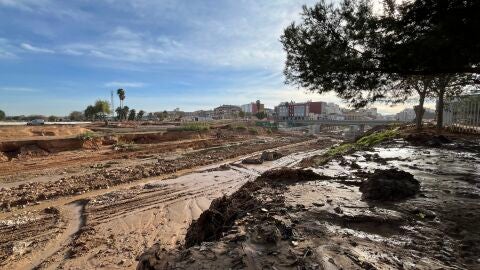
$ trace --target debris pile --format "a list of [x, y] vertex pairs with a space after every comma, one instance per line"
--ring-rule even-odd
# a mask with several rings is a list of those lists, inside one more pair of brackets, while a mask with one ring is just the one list
[[411, 173], [395, 169], [389, 169], [387, 170], [376, 170], [373, 174], [369, 176], [367, 180], [360, 185], [360, 190], [363, 194], [363, 198], [368, 200], [387, 201], [393, 201], [405, 199], [416, 195], [420, 189], [420, 183], [415, 179]]
[[306, 181], [317, 180], [323, 180], [330, 179], [330, 177], [318, 174], [314, 172], [310, 169], [301, 169], [285, 168], [276, 169], [267, 171], [262, 174], [257, 180], [267, 181], [271, 184], [278, 183], [289, 183], [293, 184], [293, 183]]
[[261, 159], [265, 161], [273, 161], [282, 158], [283, 156], [282, 154], [276, 151], [264, 151], [261, 156]]
[[230, 196], [225, 196], [216, 199], [211, 203], [210, 208], [203, 212], [197, 220], [193, 222], [186, 233], [185, 242], [185, 246], [188, 247], [207, 241], [218, 240], [222, 235], [222, 233], [229, 229], [234, 224], [235, 220], [244, 216], [250, 211], [254, 210], [260, 204], [252, 195], [253, 192], [262, 187], [257, 183], [253, 182], [249, 182]]
[[451, 140], [443, 135], [439, 135], [426, 132], [421, 132], [419, 133], [414, 133], [410, 134], [405, 137], [405, 140], [415, 146], [439, 147], [443, 146], [441, 145], [452, 143], [452, 140]]

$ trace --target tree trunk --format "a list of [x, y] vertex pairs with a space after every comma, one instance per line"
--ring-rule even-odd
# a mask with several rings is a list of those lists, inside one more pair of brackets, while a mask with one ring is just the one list
[[438, 97], [437, 110], [437, 122], [436, 126], [439, 130], [443, 128], [443, 118], [444, 104], [445, 88], [441, 88], [443, 89], [439, 89]]
[[424, 103], [426, 92], [422, 92], [424, 93], [419, 93], [420, 95], [419, 101], [419, 105], [415, 106], [416, 122], [416, 128], [417, 130], [421, 130], [422, 128], [422, 122], [425, 111], [424, 107]]

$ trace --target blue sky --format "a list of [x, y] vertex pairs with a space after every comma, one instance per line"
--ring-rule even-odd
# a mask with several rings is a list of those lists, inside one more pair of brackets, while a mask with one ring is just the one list
[[[303, 4], [311, 5], [315, 1], [279, 0], [69, 0], [0, 0], [0, 108], [9, 115], [26, 114], [66, 115], [73, 110], [82, 110], [97, 99], [109, 99], [110, 91], [122, 87], [127, 93], [126, 105], [132, 108], [154, 111], [172, 110], [177, 107], [186, 111], [201, 109], [210, 109], [222, 104], [242, 104], [259, 99], [270, 107], [287, 100], [304, 101], [308, 99], [339, 102], [333, 95], [312, 94], [283, 84], [282, 70], [285, 56], [279, 41], [282, 30], [291, 22], [297, 18]], [[379, 111], [388, 112], [400, 110], [383, 106]]]

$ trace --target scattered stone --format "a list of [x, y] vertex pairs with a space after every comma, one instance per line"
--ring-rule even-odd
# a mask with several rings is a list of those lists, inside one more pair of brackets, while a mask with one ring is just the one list
[[278, 159], [284, 156], [280, 153], [275, 151], [264, 151], [261, 156], [261, 159], [265, 161], [273, 161]]
[[263, 159], [259, 158], [245, 158], [247, 159], [243, 159], [242, 162], [244, 164], [252, 164], [256, 165], [261, 164], [263, 163]]

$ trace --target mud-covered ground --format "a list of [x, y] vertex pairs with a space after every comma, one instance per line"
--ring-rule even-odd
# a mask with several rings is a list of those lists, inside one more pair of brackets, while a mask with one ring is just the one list
[[[189, 224], [208, 208], [212, 200], [235, 191], [247, 181], [253, 179], [265, 170], [299, 162], [302, 158], [315, 154], [336, 142], [328, 137], [317, 139], [311, 137], [286, 134], [232, 134], [228, 137], [219, 137], [213, 133], [194, 140], [179, 140], [172, 142], [127, 145], [133, 149], [108, 150], [104, 149], [56, 153], [8, 161], [1, 165], [25, 166], [25, 172], [17, 171], [2, 176], [1, 191], [2, 208], [0, 214], [0, 269], [131, 269], [136, 267], [136, 257], [155, 243], [162, 242], [165, 247], [174, 248], [182, 241]], [[249, 157], [260, 158], [264, 150], [275, 150], [284, 157], [274, 161], [266, 161], [260, 165], [243, 165], [241, 160]], [[64, 164], [55, 163], [48, 166], [48, 159], [59, 160], [69, 156]], [[83, 156], [77, 165], [74, 156]], [[35, 167], [37, 162], [46, 166]]]
[[[480, 269], [480, 156], [478, 140], [454, 140], [452, 144], [441, 140], [421, 140], [409, 138], [416, 146], [401, 139], [387, 142], [368, 151], [361, 151], [333, 160], [321, 167], [313, 169], [318, 175], [285, 171], [273, 177], [261, 177], [245, 185], [235, 194], [217, 200], [189, 227], [186, 240], [179, 242], [176, 249], [170, 249], [159, 242], [139, 257], [139, 269]], [[375, 170], [380, 174], [391, 168], [409, 173], [420, 183], [420, 190], [416, 195], [392, 201], [376, 201], [367, 199], [365, 188]], [[398, 192], [397, 187], [388, 186]]]

